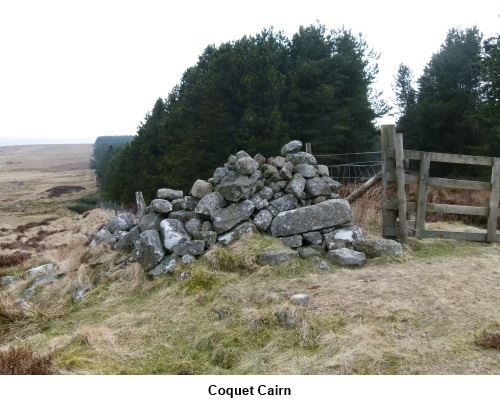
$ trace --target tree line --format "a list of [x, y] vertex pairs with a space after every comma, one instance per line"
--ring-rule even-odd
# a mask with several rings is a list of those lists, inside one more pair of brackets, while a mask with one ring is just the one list
[[[252, 155], [258, 152], [266, 156], [276, 155], [283, 144], [295, 138], [321, 147], [323, 153], [346, 153], [370, 150], [380, 134], [375, 125], [376, 119], [388, 113], [390, 107], [372, 87], [378, 72], [378, 54], [370, 48], [361, 34], [356, 35], [345, 29], [329, 30], [320, 23], [302, 28], [290, 38], [270, 28], [257, 34], [221, 44], [207, 46], [194, 66], [188, 68], [165, 99], [159, 98], [138, 127], [137, 135], [112, 158], [103, 190], [104, 197], [125, 203], [133, 201], [135, 191], [141, 190], [147, 201], [155, 197], [156, 189], [163, 187], [181, 189], [187, 192], [195, 180], [211, 178], [215, 168], [224, 164], [230, 154], [243, 150]], [[439, 51], [432, 56], [421, 77], [415, 81], [411, 70], [402, 63], [395, 77], [397, 131], [404, 133], [406, 149], [500, 156], [500, 47], [499, 36], [484, 39], [477, 26], [466, 29], [450, 29]], [[438, 172], [451, 172], [457, 168], [441, 167]]]
[[369, 48], [363, 37], [346, 30], [327, 30], [325, 26], [319, 24], [301, 28], [290, 38], [272, 29], [266, 29], [254, 36], [248, 36], [216, 46], [210, 45], [205, 48], [195, 65], [187, 69], [166, 99], [158, 99], [139, 127], [136, 137], [122, 149], [114, 161], [109, 181], [104, 191], [107, 198], [124, 202], [133, 200], [135, 191], [141, 190], [147, 200], [154, 198], [157, 188], [166, 187], [188, 191], [194, 180], [211, 178], [215, 168], [224, 164], [230, 154], [243, 150], [252, 155], [258, 153], [268, 156], [278, 155], [282, 145], [293, 139], [320, 144], [324, 152], [349, 152], [369, 148], [378, 134], [373, 121], [387, 112], [387, 106], [371, 88], [378, 71], [377, 63], [378, 55]]
[[[411, 149], [459, 154], [468, 154], [492, 156], [500, 156], [500, 34], [485, 39], [477, 26], [465, 29], [450, 29], [439, 51], [433, 55], [415, 84], [411, 69], [404, 64], [400, 65], [395, 79], [396, 105], [398, 110], [397, 131], [404, 133], [405, 147]], [[486, 175], [480, 168], [441, 164], [435, 167], [434, 174], [453, 174], [476, 176]]]

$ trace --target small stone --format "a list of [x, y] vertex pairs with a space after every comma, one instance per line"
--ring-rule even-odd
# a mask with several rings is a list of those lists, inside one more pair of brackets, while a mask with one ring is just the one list
[[363, 266], [366, 262], [366, 257], [364, 253], [355, 251], [347, 248], [340, 248], [342, 249], [331, 250], [327, 253], [326, 257], [331, 260], [335, 263], [341, 266]]
[[209, 221], [204, 221], [202, 224], [202, 226], [201, 231], [205, 232], [209, 231], [213, 231], [213, 226], [211, 222]]
[[279, 238], [285, 245], [292, 248], [296, 248], [302, 246], [303, 238], [301, 235], [295, 235], [291, 236], [282, 238]]
[[248, 156], [249, 157], [243, 157], [239, 158], [236, 162], [236, 170], [240, 173], [249, 175], [258, 170], [259, 166], [259, 164], [252, 158]]
[[183, 198], [184, 197], [183, 192], [182, 190], [174, 190], [166, 188], [163, 188], [158, 190], [157, 195], [159, 199], [165, 199], [171, 201], [177, 199]]
[[198, 218], [194, 218], [192, 219], [191, 219], [185, 223], [185, 227], [187, 232], [192, 235], [196, 231], [200, 231], [202, 227], [202, 221]]
[[212, 192], [213, 192], [213, 185], [210, 183], [203, 180], [196, 180], [191, 189], [191, 190], [190, 194], [194, 197], [200, 199], [204, 197], [206, 195]]
[[48, 263], [34, 268], [32, 268], [26, 271], [26, 276], [38, 275], [43, 274], [48, 274], [53, 271], [54, 266], [52, 263]]
[[166, 214], [172, 211], [172, 205], [168, 200], [160, 199], [155, 199], [151, 201], [151, 207], [152, 211], [157, 213]]
[[290, 297], [290, 299], [291, 303], [299, 306], [306, 307], [308, 306], [309, 302], [309, 296], [306, 294], [296, 294]]
[[253, 221], [256, 226], [263, 231], [266, 231], [269, 227], [272, 221], [273, 217], [271, 213], [267, 210], [262, 210], [255, 216]]
[[283, 146], [280, 152], [281, 156], [285, 156], [288, 154], [297, 152], [301, 150], [303, 145], [301, 141], [295, 140], [290, 142]]

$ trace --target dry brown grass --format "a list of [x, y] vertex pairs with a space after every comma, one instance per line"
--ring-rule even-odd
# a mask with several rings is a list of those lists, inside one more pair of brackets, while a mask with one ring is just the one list
[[30, 348], [24, 347], [12, 347], [5, 351], [0, 353], [0, 375], [46, 375], [53, 374], [52, 361], [52, 355], [41, 356], [34, 353]]

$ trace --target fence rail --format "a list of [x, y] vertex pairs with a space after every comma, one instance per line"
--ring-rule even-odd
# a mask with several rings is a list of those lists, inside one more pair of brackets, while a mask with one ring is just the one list
[[[383, 202], [383, 236], [398, 237], [402, 243], [406, 243], [409, 235], [419, 238], [439, 238], [463, 240], [493, 242], [500, 242], [500, 236], [497, 232], [497, 225], [499, 213], [500, 185], [500, 158], [407, 150], [403, 150], [403, 135], [395, 132], [395, 125], [384, 125], [382, 129], [383, 162], [382, 166]], [[425, 229], [425, 216], [427, 212], [474, 215], [487, 217], [487, 233], [454, 232], [448, 231], [433, 231]], [[427, 202], [427, 191], [429, 186], [474, 190], [480, 190], [491, 191], [488, 207], [465, 206], [445, 204], [433, 204]], [[491, 181], [487, 182], [451, 179], [433, 177], [429, 175], [431, 162], [453, 163], [488, 166], [492, 167]], [[418, 194], [416, 202], [406, 202], [407, 184], [418, 184]], [[405, 173], [406, 163], [409, 159], [420, 161], [420, 171], [418, 175]], [[415, 229], [408, 229], [408, 211], [416, 211]]]

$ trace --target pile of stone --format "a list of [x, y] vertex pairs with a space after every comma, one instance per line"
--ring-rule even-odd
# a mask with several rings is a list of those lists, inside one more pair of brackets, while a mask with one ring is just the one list
[[[365, 242], [362, 230], [357, 226], [350, 224], [352, 217], [349, 203], [337, 194], [341, 184], [329, 177], [328, 167], [318, 164], [313, 155], [302, 151], [302, 142], [293, 140], [281, 149], [281, 155], [267, 159], [258, 153], [253, 158], [243, 151], [230, 156], [223, 167], [218, 167], [210, 180], [196, 180], [187, 196], [182, 191], [164, 188], [158, 190], [156, 199], [147, 208], [140, 191], [136, 195], [138, 214], [138, 225], [131, 214], [122, 214], [112, 218], [95, 236], [92, 247], [104, 242], [113, 244], [116, 249], [132, 249], [134, 258], [153, 276], [171, 272], [178, 262], [192, 262], [207, 249], [217, 244], [226, 245], [250, 233], [262, 232], [280, 238], [287, 247], [294, 248], [303, 257], [325, 254], [332, 260], [343, 265], [362, 265], [366, 259], [361, 241]], [[384, 244], [383, 253], [394, 250], [395, 254], [402, 254], [401, 246], [392, 241], [376, 240], [376, 244]]]

